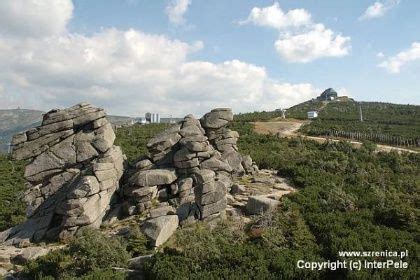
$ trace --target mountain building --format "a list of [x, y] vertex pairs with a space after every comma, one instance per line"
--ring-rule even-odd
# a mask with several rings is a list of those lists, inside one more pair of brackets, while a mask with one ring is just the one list
[[320, 101], [331, 101], [337, 99], [338, 95], [338, 94], [333, 88], [329, 88], [322, 92], [321, 94], [317, 99]]

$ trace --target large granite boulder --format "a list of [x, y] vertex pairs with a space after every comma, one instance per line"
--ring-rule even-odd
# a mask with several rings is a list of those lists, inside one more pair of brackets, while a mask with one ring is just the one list
[[24, 175], [26, 180], [27, 190], [24, 195], [24, 199], [27, 204], [27, 221], [22, 224], [8, 230], [0, 235], [7, 244], [15, 244], [28, 241], [39, 241], [45, 239], [54, 240], [72, 235], [81, 227], [99, 227], [105, 214], [109, 208], [111, 200], [115, 192], [119, 187], [119, 181], [123, 173], [123, 165], [124, 157], [120, 148], [113, 145], [115, 135], [111, 125], [106, 118], [104, 110], [85, 103], [81, 103], [64, 110], [53, 110], [45, 114], [41, 125], [15, 136], [12, 141], [12, 158], [27, 161]]
[[150, 219], [143, 224], [142, 229], [146, 236], [153, 241], [153, 246], [159, 246], [166, 242], [169, 238], [176, 230], [178, 226], [178, 215], [166, 215]]
[[281, 201], [272, 198], [266, 195], [259, 195], [255, 196], [250, 196], [248, 199], [246, 206], [246, 210], [248, 214], [253, 215], [260, 215], [266, 212], [269, 212], [274, 210], [279, 206], [280, 202]]

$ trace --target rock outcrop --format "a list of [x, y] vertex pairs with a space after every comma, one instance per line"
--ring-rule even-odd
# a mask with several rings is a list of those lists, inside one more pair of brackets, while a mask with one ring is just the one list
[[[157, 205], [159, 210], [150, 210], [150, 223], [148, 220], [144, 229], [147, 236], [157, 244], [161, 244], [163, 239], [167, 239], [169, 235], [161, 235], [165, 228], [162, 224], [167, 220], [171, 219], [171, 231], [175, 220], [172, 213], [173, 208], [181, 225], [199, 219], [211, 219], [224, 213], [227, 206], [226, 195], [232, 184], [232, 176], [248, 173], [254, 174], [258, 169], [249, 156], [242, 156], [239, 152], [236, 144], [239, 137], [238, 132], [230, 130], [227, 126], [234, 118], [231, 109], [215, 109], [205, 115], [199, 120], [188, 114], [180, 123], [174, 125], [150, 140], [147, 145], [150, 154], [148, 158], [139, 159], [131, 170], [124, 186], [124, 194], [126, 198], [125, 210], [127, 214], [141, 213]], [[159, 221], [158, 226], [153, 226], [155, 221]]]
[[108, 209], [114, 193], [119, 187], [119, 181], [123, 173], [123, 155], [120, 148], [113, 145], [115, 135], [103, 109], [96, 108], [88, 104], [83, 103], [64, 110], [52, 110], [43, 116], [42, 125], [38, 127], [17, 135], [13, 139], [12, 143], [13, 147], [11, 155], [14, 159], [28, 161], [24, 175], [26, 180], [27, 190], [24, 195], [24, 199], [27, 204], [27, 221], [0, 234], [0, 242], [4, 241], [8, 244], [16, 244], [29, 241], [39, 241], [45, 239], [54, 240], [58, 238], [64, 238], [75, 233], [82, 226], [99, 227]]

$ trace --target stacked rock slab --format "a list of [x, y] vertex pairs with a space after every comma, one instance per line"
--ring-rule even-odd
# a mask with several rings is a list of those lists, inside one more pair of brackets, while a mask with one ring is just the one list
[[23, 196], [27, 204], [27, 221], [2, 233], [0, 242], [6, 240], [6, 243], [14, 244], [24, 241], [39, 241], [45, 239], [54, 240], [58, 238], [64, 238], [75, 233], [79, 228], [84, 226], [99, 227], [104, 216], [109, 207], [112, 196], [119, 186], [119, 181], [123, 172], [123, 156], [120, 148], [113, 145], [115, 135], [103, 109], [97, 108], [85, 103], [62, 110], [53, 110], [44, 115], [42, 125], [38, 127], [17, 135], [12, 140], [13, 149], [11, 154], [12, 158], [19, 160], [27, 160], [24, 176], [26, 180], [27, 190]]
[[[173, 213], [165, 214], [169, 205], [176, 209], [176, 213], [181, 224], [190, 222], [199, 219], [210, 219], [224, 213], [227, 205], [226, 194], [232, 183], [232, 176], [250, 172], [252, 173], [257, 169], [248, 155], [244, 157], [238, 153], [236, 143], [239, 137], [238, 133], [227, 128], [228, 123], [234, 119], [231, 109], [215, 109], [203, 117], [201, 121], [188, 114], [180, 123], [174, 125], [150, 140], [147, 145], [150, 154], [150, 158], [142, 158], [135, 164], [124, 188], [124, 193], [127, 199], [127, 214], [141, 213], [146, 210], [155, 207], [151, 212], [172, 217]], [[162, 228], [161, 223], [165, 220], [174, 221], [174, 217], [162, 218], [152, 213], [150, 218], [143, 227], [144, 232], [157, 243], [161, 244], [162, 240], [155, 240]]]
[[259, 169], [252, 161], [251, 156], [242, 156], [238, 151], [237, 142], [239, 138], [238, 132], [232, 130], [227, 127], [228, 123], [233, 120], [233, 115], [231, 109], [227, 108], [219, 108], [213, 110], [202, 117], [200, 121], [202, 126], [205, 130], [208, 138], [210, 142], [221, 154], [222, 159], [224, 160], [232, 167], [234, 174], [241, 175], [245, 173], [253, 174]]

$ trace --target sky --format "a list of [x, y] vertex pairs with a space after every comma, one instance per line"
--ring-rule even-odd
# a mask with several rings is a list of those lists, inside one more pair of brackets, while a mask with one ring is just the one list
[[389, 102], [407, 104], [420, 104], [420, 16], [420, 0], [341, 0], [280, 0], [276, 1], [218, 0], [1, 0], [0, 8], [0, 109], [22, 108], [47, 110], [70, 106], [80, 102], [88, 102], [105, 109], [112, 115], [143, 116], [145, 112], [154, 112], [164, 116], [182, 117], [190, 113], [199, 116], [215, 107], [232, 107], [235, 113], [286, 108], [317, 96], [326, 88], [333, 87], [341, 95], [347, 95], [357, 100]]

